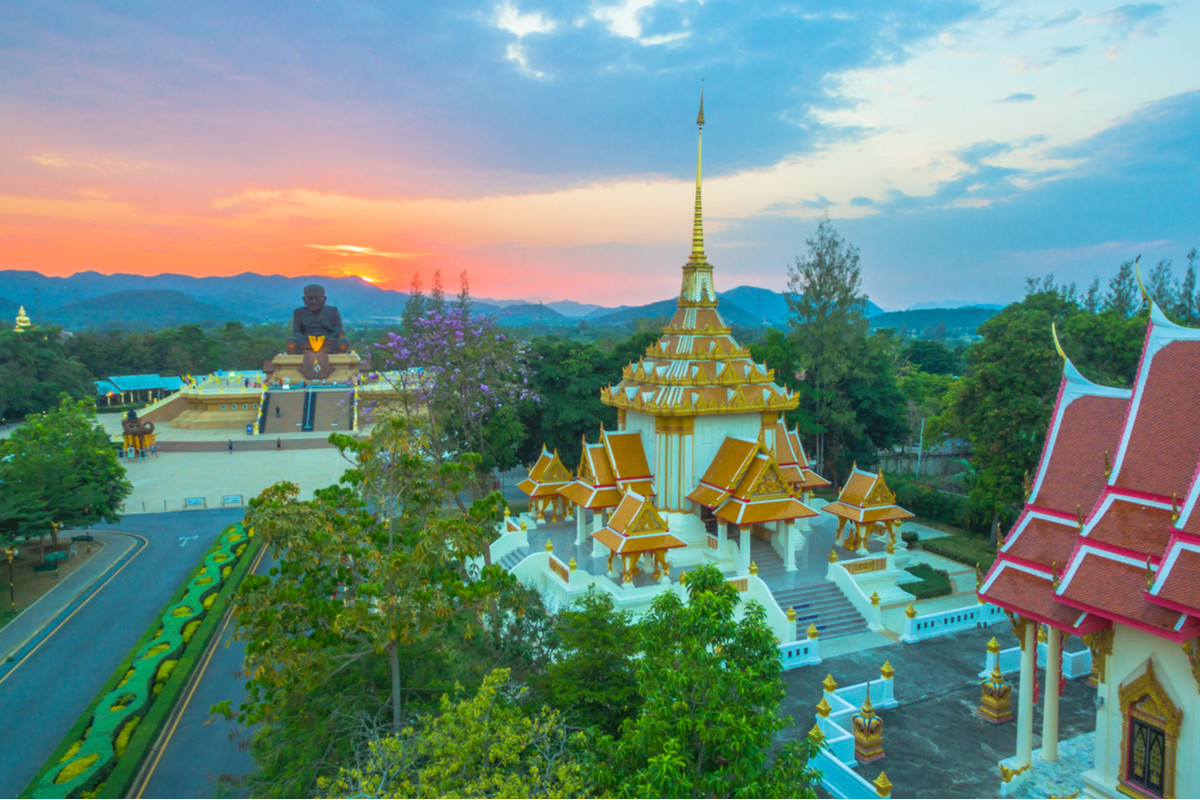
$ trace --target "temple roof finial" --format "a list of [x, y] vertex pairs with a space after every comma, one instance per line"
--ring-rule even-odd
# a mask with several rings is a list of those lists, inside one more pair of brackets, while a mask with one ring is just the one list
[[701, 193], [702, 167], [702, 129], [705, 123], [703, 107], [703, 83], [702, 86], [699, 112], [697, 117], [698, 135], [696, 190], [692, 246], [689, 262], [698, 264], [706, 261], [704, 250]]

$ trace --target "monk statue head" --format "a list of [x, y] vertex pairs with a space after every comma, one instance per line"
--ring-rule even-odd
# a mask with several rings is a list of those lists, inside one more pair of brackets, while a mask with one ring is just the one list
[[326, 304], [326, 297], [324, 287], [319, 284], [309, 284], [304, 287], [303, 294], [303, 303], [306, 309], [313, 313], [318, 313], [322, 311]]

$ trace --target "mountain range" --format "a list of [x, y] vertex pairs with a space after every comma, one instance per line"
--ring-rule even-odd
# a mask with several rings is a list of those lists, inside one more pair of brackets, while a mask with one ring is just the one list
[[[231, 321], [247, 323], [286, 323], [301, 300], [305, 284], [322, 283], [330, 304], [338, 307], [350, 327], [387, 325], [397, 321], [408, 298], [407, 293], [383, 289], [356, 277], [287, 276], [247, 273], [231, 276], [197, 278], [178, 274], [143, 275], [84, 272], [61, 278], [23, 270], [0, 270], [0, 314], [5, 320], [16, 316], [18, 305], [23, 305], [35, 322], [55, 323], [69, 329], [155, 329], [190, 323], [210, 325]], [[514, 327], [572, 327], [582, 323], [599, 326], [627, 325], [639, 318], [669, 317], [675, 310], [674, 297], [642, 305], [610, 307], [568, 300], [546, 303], [482, 298], [474, 301], [473, 312], [495, 316], [499, 324]], [[731, 324], [749, 327], [784, 326], [788, 314], [784, 294], [753, 286], [740, 286], [719, 294], [722, 316]], [[868, 301], [867, 317], [883, 315], [882, 309]]]

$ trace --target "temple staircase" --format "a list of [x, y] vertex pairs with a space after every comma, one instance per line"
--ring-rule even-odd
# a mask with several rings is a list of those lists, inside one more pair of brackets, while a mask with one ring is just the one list
[[797, 586], [794, 577], [800, 574], [786, 572], [783, 561], [769, 544], [756, 537], [751, 537], [751, 559], [757, 566], [758, 576], [766, 582], [781, 610], [786, 611], [790, 607], [796, 611], [796, 641], [806, 638], [809, 624], [814, 622], [820, 635], [824, 639], [855, 634], [867, 631], [868, 627], [864, 619], [834, 584], [817, 576], [810, 582]]
[[[300, 390], [291, 389], [287, 390], [271, 390], [264, 401], [265, 423], [259, 426], [262, 434], [296, 433], [302, 430], [307, 393]], [[276, 407], [280, 411], [276, 417]]]

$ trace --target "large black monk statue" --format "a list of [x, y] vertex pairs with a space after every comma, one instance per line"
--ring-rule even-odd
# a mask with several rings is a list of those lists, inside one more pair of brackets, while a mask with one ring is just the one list
[[304, 286], [303, 307], [296, 309], [293, 314], [293, 334], [287, 341], [287, 352], [291, 354], [303, 353], [308, 350], [331, 353], [344, 353], [349, 351], [349, 343], [345, 337], [341, 317], [336, 307], [327, 305], [324, 287], [316, 283]]

